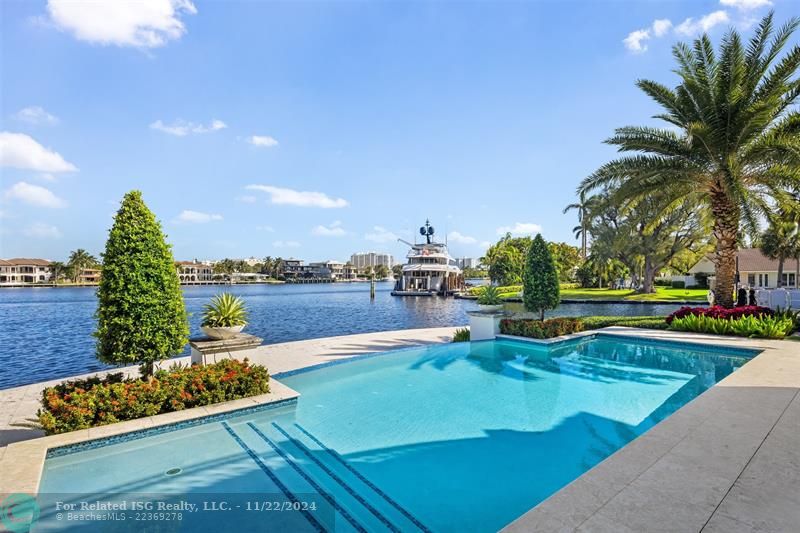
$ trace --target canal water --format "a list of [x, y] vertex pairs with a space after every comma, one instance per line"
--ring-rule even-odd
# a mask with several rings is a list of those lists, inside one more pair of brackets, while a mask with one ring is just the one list
[[[402, 329], [447, 326], [462, 326], [468, 323], [466, 312], [476, 308], [474, 301], [433, 297], [394, 297], [390, 295], [393, 283], [377, 283], [376, 299], [369, 299], [369, 283], [352, 283], [297, 285], [237, 285], [228, 287], [210, 286], [185, 287], [183, 291], [193, 336], [198, 335], [203, 305], [215, 294], [227, 290], [243, 298], [248, 306], [250, 322], [245, 331], [263, 338], [266, 344], [332, 336]], [[94, 314], [97, 303], [94, 288], [0, 288], [0, 389], [111, 368], [95, 360], [94, 352]], [[617, 315], [666, 315], [679, 305], [639, 304], [563, 304], [548, 316]]]

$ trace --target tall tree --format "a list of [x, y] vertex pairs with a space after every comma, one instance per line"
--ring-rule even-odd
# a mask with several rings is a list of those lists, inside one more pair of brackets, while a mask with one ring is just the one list
[[513, 237], [509, 232], [496, 243], [489, 248], [481, 259], [481, 263], [487, 266], [489, 276], [492, 281], [501, 285], [511, 285], [520, 283], [522, 279], [526, 254], [531, 244], [531, 237]]
[[673, 89], [654, 81], [640, 80], [636, 85], [665, 109], [656, 118], [666, 121], [672, 128], [622, 127], [606, 142], [618, 147], [620, 151], [635, 153], [605, 164], [581, 183], [579, 194], [610, 184], [619, 184], [616, 196], [620, 203], [634, 203], [656, 192], [663, 195], [662, 211], [667, 212], [678, 202], [687, 201], [711, 213], [716, 244], [716, 301], [730, 307], [734, 301], [735, 261], [741, 225], [751, 234], [758, 233], [758, 219], [771, 211], [773, 200], [783, 196], [787, 190], [797, 189], [800, 182], [800, 152], [798, 141], [800, 114], [794, 106], [800, 95], [800, 82], [796, 78], [800, 62], [800, 46], [795, 45], [781, 58], [781, 53], [800, 22], [794, 17], [775, 32], [772, 12], [761, 21], [749, 43], [745, 45], [736, 29], [729, 30], [723, 38], [717, 55], [709, 37], [704, 34], [690, 46], [682, 42], [673, 48], [680, 83]]
[[568, 205], [564, 208], [563, 213], [573, 210], [577, 210], [579, 225], [573, 228], [574, 235], [581, 240], [581, 258], [587, 259], [588, 235], [588, 228], [592, 198], [583, 191], [579, 193], [579, 201]]
[[549, 242], [548, 246], [556, 266], [558, 270], [561, 281], [566, 282], [570, 281], [573, 277], [576, 269], [582, 262], [582, 256], [580, 250], [574, 246], [561, 242]]
[[96, 267], [98, 263], [96, 258], [84, 249], [78, 249], [71, 252], [67, 264], [72, 273], [73, 281], [76, 281], [84, 269]]
[[388, 278], [389, 274], [389, 270], [387, 266], [382, 264], [378, 264], [374, 269], [375, 278], [382, 280]]
[[526, 259], [523, 281], [523, 302], [526, 310], [540, 313], [540, 319], [544, 320], [545, 310], [554, 309], [558, 306], [560, 297], [560, 289], [558, 272], [546, 241], [538, 233], [529, 248]]
[[780, 287], [784, 286], [783, 279], [784, 267], [786, 259], [800, 255], [800, 231], [797, 223], [791, 220], [782, 218], [772, 218], [770, 225], [761, 238], [760, 249], [765, 256], [771, 259], [778, 261], [777, 276], [777, 286]]
[[140, 191], [131, 191], [125, 195], [110, 231], [103, 256], [103, 273], [98, 290], [97, 329], [94, 334], [97, 340], [97, 358], [111, 364], [140, 363], [142, 376], [152, 376], [154, 363], [181, 353], [188, 339], [188, 322], [171, 248], [166, 242], [159, 223], [143, 201]]

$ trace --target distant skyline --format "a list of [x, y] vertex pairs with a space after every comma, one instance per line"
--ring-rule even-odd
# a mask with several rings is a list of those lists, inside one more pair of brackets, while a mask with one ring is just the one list
[[12, 0], [1, 2], [0, 173], [0, 257], [64, 258], [77, 247], [99, 255], [123, 193], [137, 188], [161, 222], [177, 260], [291, 256], [307, 260], [346, 259], [356, 251], [383, 251], [401, 259], [407, 248], [396, 239], [414, 240], [418, 228], [429, 218], [440, 240], [448, 239], [453, 257], [478, 257], [506, 231], [519, 235], [542, 233], [547, 239], [578, 245], [570, 230], [576, 225], [575, 212], [562, 214], [580, 180], [615, 154], [603, 141], [616, 127], [651, 123], [658, 107], [634, 86], [635, 79], [648, 78], [675, 85], [671, 45], [708, 31], [715, 43], [731, 25], [748, 35], [754, 22], [773, 8], [779, 25], [798, 10], [791, 0], [694, 0], [667, 2], [283, 2], [214, 2], [179, 0], [144, 0], [134, 3]]

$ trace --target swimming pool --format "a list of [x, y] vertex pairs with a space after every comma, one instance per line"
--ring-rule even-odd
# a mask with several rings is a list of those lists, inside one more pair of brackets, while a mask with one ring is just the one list
[[[511, 340], [449, 344], [400, 350], [276, 377], [302, 394], [296, 403], [229, 416], [190, 427], [139, 438], [118, 438], [108, 445], [50, 450], [39, 489], [42, 494], [274, 494], [292, 500], [315, 499], [327, 512], [301, 512], [292, 529], [359, 531], [494, 531], [505, 526], [747, 362], [757, 352], [599, 335], [549, 346]], [[257, 517], [265, 523], [286, 518], [267, 513]]]

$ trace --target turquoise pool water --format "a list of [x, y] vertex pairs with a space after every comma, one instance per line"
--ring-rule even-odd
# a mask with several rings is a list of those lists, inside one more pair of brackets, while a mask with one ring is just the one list
[[[599, 337], [547, 347], [507, 340], [442, 345], [402, 350], [277, 378], [302, 394], [297, 403], [137, 439], [47, 458], [40, 491], [44, 493], [130, 493], [209, 494], [234, 493], [317, 494], [322, 505], [330, 504], [330, 514], [302, 518], [293, 528], [380, 531], [494, 531], [506, 525], [745, 363], [754, 352]], [[258, 518], [266, 525], [280, 517], [267, 513]], [[177, 475], [166, 475], [170, 469], [181, 469]]]

